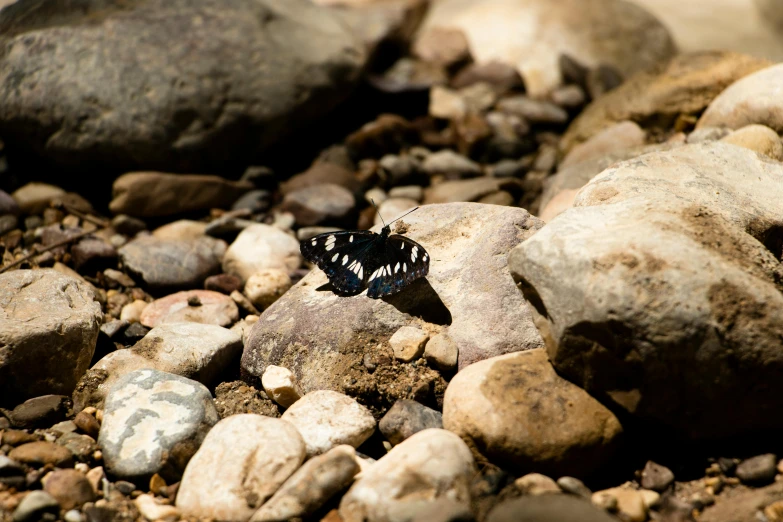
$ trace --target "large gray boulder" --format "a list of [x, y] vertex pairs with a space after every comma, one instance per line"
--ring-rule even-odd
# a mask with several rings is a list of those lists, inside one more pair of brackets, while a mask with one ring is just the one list
[[[241, 364], [244, 379], [259, 379], [268, 365], [284, 366], [294, 372], [305, 394], [321, 388], [354, 394], [343, 387], [346, 382], [360, 382], [374, 369], [372, 359], [387, 357], [394, 361], [388, 339], [403, 326], [414, 326], [447, 343], [453, 343], [459, 351], [458, 367], [501, 354], [544, 346], [532, 320], [531, 310], [518, 291], [508, 270], [506, 258], [510, 249], [531, 235], [543, 224], [523, 209], [478, 203], [450, 203], [423, 206], [394, 225], [405, 227], [407, 236], [423, 245], [431, 257], [429, 274], [389, 299], [369, 299], [365, 292], [351, 297], [339, 297], [326, 285], [328, 281], [322, 270], [315, 269], [265, 311], [254, 326], [246, 343]], [[388, 390], [404, 386], [411, 372], [423, 372], [425, 365], [410, 365], [397, 376], [399, 382], [380, 383], [386, 373], [378, 363], [371, 387], [389, 395], [391, 402], [406, 395]]]
[[561, 375], [632, 414], [691, 439], [718, 439], [783, 428], [783, 419], [778, 413], [783, 407], [783, 288], [783, 164], [743, 148], [717, 141], [647, 154], [609, 168], [581, 189], [572, 208], [562, 213], [509, 255], [510, 270], [540, 314], [538, 320], [553, 365]]
[[247, 163], [251, 158], [327, 113], [349, 93], [366, 59], [363, 45], [331, 11], [306, 0], [136, 0], [121, 2], [102, 0], [77, 0], [73, 2], [34, 0], [12, 4], [0, 12], [0, 115], [0, 135], [8, 146], [34, 153], [62, 165], [84, 168], [98, 166], [129, 170], [137, 168], [201, 172]]

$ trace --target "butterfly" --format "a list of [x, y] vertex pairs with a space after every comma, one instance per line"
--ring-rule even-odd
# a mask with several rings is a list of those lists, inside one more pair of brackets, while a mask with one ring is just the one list
[[[397, 234], [391, 235], [390, 224], [385, 224], [379, 234], [366, 230], [357, 230], [326, 232], [300, 242], [300, 250], [305, 259], [315, 264], [324, 271], [333, 287], [339, 295], [355, 295], [367, 287], [367, 296], [374, 299], [395, 294], [417, 279], [428, 274], [430, 257], [428, 252], [418, 243], [402, 235]], [[417, 209], [416, 207], [397, 220]]]

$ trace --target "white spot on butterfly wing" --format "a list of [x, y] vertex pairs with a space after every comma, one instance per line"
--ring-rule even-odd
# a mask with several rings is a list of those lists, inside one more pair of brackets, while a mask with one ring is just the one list
[[332, 262], [335, 262], [339, 257], [339, 253], [336, 253], [331, 259]]
[[401, 244], [401, 250], [405, 248], [405, 244], [403, 241]]
[[399, 262], [395, 265], [394, 269], [394, 273], [397, 273], [399, 271], [400, 267], [400, 263]]
[[311, 245], [314, 246], [317, 244], [317, 240], [315, 239], [314, 238], [311, 242]]
[[336, 238], [335, 235], [332, 234], [327, 237], [326, 244], [327, 245], [331, 244], [336, 242]]
[[342, 261], [342, 265], [345, 265], [347, 263], [348, 259], [347, 253], [345, 256], [344, 254]]
[[330, 251], [330, 250], [334, 249], [335, 246], [334, 243], [330, 243], [332, 244], [327, 244], [325, 248], [326, 251]]
[[364, 268], [360, 267], [358, 274], [357, 274], [359, 279], [362, 280], [363, 278], [363, 269]]
[[422, 258], [422, 260], [426, 262], [428, 259], [428, 255], [426, 254], [424, 254]]
[[406, 263], [403, 263], [402, 268], [403, 268], [403, 272], [407, 272], [407, 267]]
[[351, 242], [353, 242], [353, 237], [355, 236], [351, 235], [349, 237], [349, 242], [353, 243]]

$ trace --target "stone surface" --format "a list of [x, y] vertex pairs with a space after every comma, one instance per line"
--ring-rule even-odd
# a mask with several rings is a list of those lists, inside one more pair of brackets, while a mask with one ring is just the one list
[[725, 127], [736, 129], [752, 124], [759, 124], [767, 126], [779, 133], [783, 130], [783, 105], [780, 100], [778, 89], [783, 76], [783, 64], [777, 64], [757, 71], [738, 80], [724, 90], [711, 102], [698, 121], [697, 127]]
[[524, 497], [506, 501], [498, 505], [490, 511], [487, 517], [487, 522], [514, 522], [522, 520], [529, 522], [614, 522], [618, 520], [604, 511], [592, 505], [589, 501], [566, 495], [544, 495]]
[[354, 196], [347, 188], [331, 183], [324, 183], [306, 187], [287, 193], [281, 204], [281, 210], [291, 212], [294, 216], [298, 226], [311, 226], [330, 223], [337, 224], [345, 222], [347, 218], [353, 210], [355, 203]]
[[404, 362], [410, 362], [421, 357], [424, 351], [425, 343], [429, 340], [429, 335], [424, 331], [418, 328], [409, 326], [405, 326], [396, 331], [389, 340], [389, 342], [396, 358]]
[[142, 369], [128, 373], [116, 381], [107, 394], [98, 443], [102, 451], [106, 472], [118, 477], [133, 480], [147, 479], [156, 473], [173, 482], [177, 480], [211, 428], [218, 422], [219, 418], [208, 389], [198, 382], [176, 375], [151, 369]]
[[441, 498], [447, 498], [467, 506], [470, 502], [469, 485], [475, 470], [475, 465], [469, 449], [457, 435], [441, 429], [428, 429], [417, 433], [397, 446], [366, 470], [342, 498], [338, 512], [344, 522], [358, 522], [366, 520], [385, 522], [408, 520], [418, 511], [428, 504]]
[[206, 233], [208, 223], [204, 222], [185, 219], [172, 221], [161, 226], [152, 231], [152, 236], [162, 240], [194, 240], [203, 237]]
[[559, 477], [556, 482], [562, 491], [590, 500], [592, 496], [592, 491], [580, 480], [574, 477], [567, 476]]
[[156, 300], [146, 306], [140, 317], [140, 323], [151, 328], [167, 323], [186, 322], [209, 324], [220, 326], [230, 326], [240, 317], [237, 306], [231, 297], [220, 293], [207, 290], [190, 290], [178, 292]]
[[284, 412], [281, 418], [296, 427], [304, 441], [308, 457], [321, 454], [341, 444], [357, 447], [367, 440], [375, 431], [376, 423], [369, 410], [350, 397], [330, 390], [321, 390], [311, 392], [305, 395]]
[[48, 464], [61, 468], [73, 466], [73, 454], [66, 448], [52, 442], [44, 441], [35, 441], [26, 443], [18, 446], [9, 453], [8, 457], [18, 462], [32, 466], [39, 467]]
[[498, 465], [521, 472], [537, 471], [555, 476], [566, 475], [582, 477], [596, 471], [610, 459], [617, 447], [622, 428], [616, 417], [600, 403], [580, 388], [557, 375], [549, 362], [543, 348], [520, 353], [509, 354], [481, 361], [463, 369], [451, 380], [444, 396], [443, 423], [445, 428], [473, 442], [477, 450]]
[[529, 495], [534, 496], [557, 493], [561, 492], [560, 488], [554, 480], [547, 476], [539, 473], [529, 473], [516, 479], [514, 482], [515, 487], [524, 495]]
[[660, 495], [653, 491], [642, 489], [633, 489], [621, 486], [600, 491], [593, 494], [592, 499], [593, 504], [598, 506], [613, 505], [624, 520], [631, 522], [645, 522], [648, 518], [649, 507], [659, 499]]
[[47, 478], [44, 484], [44, 490], [56, 499], [62, 509], [67, 510], [76, 508], [80, 508], [87, 502], [93, 502], [96, 498], [96, 494], [86, 476], [78, 471], [71, 469], [59, 469], [54, 471]]
[[229, 208], [240, 196], [254, 188], [252, 183], [245, 181], [229, 181], [218, 176], [187, 174], [174, 174], [159, 172], [131, 172], [118, 177], [113, 183], [113, 198], [108, 208], [115, 214], [123, 214], [143, 218], [168, 216], [214, 208]]
[[436, 63], [448, 67], [471, 60], [468, 40], [462, 30], [434, 27], [418, 35], [411, 50], [414, 56], [422, 60]]
[[546, 101], [533, 99], [524, 95], [518, 95], [502, 99], [497, 105], [498, 109], [503, 112], [521, 117], [527, 121], [534, 123], [539, 123], [562, 124], [568, 121], [568, 113], [560, 107], [550, 102]]
[[430, 339], [425, 346], [424, 356], [428, 363], [443, 371], [453, 371], [457, 366], [459, 351], [456, 343], [452, 340], [444, 333], [439, 333]]
[[74, 418], [73, 422], [77, 428], [88, 435], [93, 438], [97, 438], [100, 430], [100, 424], [94, 416], [84, 411], [79, 411]]
[[233, 291], [242, 289], [242, 281], [236, 276], [228, 274], [216, 274], [218, 275], [209, 276], [204, 283], [204, 288], [207, 290], [216, 291], [229, 296]]
[[47, 394], [70, 394], [81, 376], [88, 368], [95, 349], [102, 316], [100, 304], [94, 300], [93, 290], [84, 282], [50, 269], [11, 271], [0, 275], [0, 402], [10, 406], [29, 398]]
[[90, 436], [73, 433], [66, 433], [57, 439], [56, 443], [71, 452], [76, 460], [80, 462], [86, 462], [92, 459], [98, 447], [94, 438]]
[[773, 454], [763, 454], [742, 461], [737, 467], [736, 472], [736, 476], [745, 483], [756, 485], [765, 485], [771, 483], [775, 478], [776, 473], [777, 457]]
[[748, 150], [728, 144], [713, 142], [683, 146], [667, 152], [650, 153], [606, 170], [581, 189], [574, 205], [509, 254], [509, 265], [514, 278], [545, 319], [538, 322], [548, 343], [548, 354], [559, 374], [592, 393], [601, 394], [633, 415], [694, 440], [723, 438], [783, 428], [777, 415], [783, 390], [783, 358], [775, 317], [783, 306], [778, 284], [783, 270], [779, 261], [783, 165]]
[[479, 164], [449, 149], [445, 149], [428, 155], [421, 164], [421, 170], [429, 176], [434, 176], [440, 174], [450, 179], [455, 179], [470, 178], [480, 176], [482, 172]]
[[150, 520], [177, 520], [180, 516], [179, 511], [175, 506], [158, 503], [154, 495], [146, 494], [140, 494], [134, 501], [137, 508], [144, 518]]
[[[2, 13], [0, 24], [13, 30], [5, 31], [2, 43], [8, 51], [3, 60], [0, 84], [17, 86], [3, 91], [0, 109], [4, 116], [0, 129], [8, 147], [20, 147], [60, 164], [79, 168], [104, 167], [116, 171], [146, 168], [184, 172], [222, 171], [229, 166], [247, 166], [256, 156], [277, 146], [283, 139], [310, 126], [349, 94], [367, 57], [361, 44], [334, 14], [305, 0], [216, 3], [212, 0], [194, 2], [157, 0], [110, 7], [99, 1], [47, 10], [43, 6], [16, 4]], [[32, 38], [40, 50], [34, 57], [25, 51]], [[43, 104], [43, 100], [58, 99], [59, 104]]]
[[559, 169], [611, 153], [644, 145], [646, 137], [645, 131], [634, 122], [626, 120], [614, 124], [602, 130], [584, 142], [574, 146], [568, 154], [559, 165]]
[[404, 399], [396, 402], [379, 422], [378, 427], [383, 436], [393, 445], [399, 444], [414, 434], [429, 428], [443, 428], [442, 414], [415, 401]]
[[252, 274], [268, 268], [277, 268], [284, 269], [290, 274], [300, 266], [302, 257], [299, 248], [299, 242], [292, 236], [273, 226], [262, 224], [257, 224], [248, 227], [241, 232], [230, 246], [223, 257], [222, 266], [224, 272], [238, 276], [245, 283]]
[[221, 520], [248, 520], [261, 505], [299, 468], [305, 457], [305, 445], [297, 430], [287, 421], [251, 414], [237, 414], [227, 417], [216, 424], [206, 437], [199, 450], [190, 461], [181, 481], [176, 500], [176, 506], [185, 515], [214, 518]]
[[[732, 522], [740, 520], [745, 521], [760, 520], [759, 514], [768, 506], [780, 500], [783, 493], [783, 482], [778, 482], [774, 484], [760, 488], [755, 488], [741, 492], [724, 501], [718, 501], [714, 505], [706, 507], [700, 517], [700, 521], [709, 522]], [[775, 520], [773, 517], [767, 520]]]
[[208, 386], [213, 386], [217, 378], [235, 358], [242, 349], [242, 339], [235, 333], [219, 326], [195, 323], [173, 323], [156, 326], [141, 340], [129, 349], [115, 351], [110, 353], [95, 364], [80, 381], [74, 394], [74, 408], [78, 411], [88, 406], [100, 407], [110, 390], [120, 378], [135, 370], [152, 369], [192, 379]]
[[628, 120], [638, 122], [646, 131], [658, 127], [669, 129], [679, 115], [698, 115], [727, 87], [739, 79], [769, 65], [769, 61], [728, 51], [703, 51], [680, 54], [658, 70], [636, 74], [621, 85], [592, 102], [571, 124], [561, 140], [560, 147], [563, 152], [568, 152], [576, 145], [585, 141], [615, 123]]
[[721, 141], [744, 147], [762, 154], [779, 161], [783, 160], [783, 144], [777, 132], [763, 125], [753, 124], [741, 128], [721, 139]]
[[248, 278], [245, 284], [244, 289], [245, 294], [252, 303], [263, 308], [267, 308], [284, 294], [292, 285], [292, 281], [286, 270], [279, 268], [267, 268], [254, 273]]
[[49, 207], [50, 202], [59, 197], [64, 196], [66, 192], [62, 188], [49, 184], [37, 182], [30, 182], [15, 190], [11, 195], [21, 213], [27, 215], [38, 214], [42, 213], [45, 208]]
[[459, 202], [471, 202], [503, 190], [519, 194], [522, 190], [519, 181], [513, 178], [497, 178], [490, 176], [483, 176], [473, 179], [446, 181], [425, 189], [424, 204]]
[[147, 301], [140, 300], [136, 300], [122, 307], [120, 314], [120, 320], [129, 323], [140, 322], [143, 311], [148, 305]]
[[137, 280], [141, 280], [151, 292], [167, 292], [196, 287], [202, 287], [206, 277], [218, 273], [220, 269], [221, 258], [226, 251], [226, 245], [224, 241], [205, 236], [197, 239], [183, 240], [164, 239], [149, 236], [138, 237], [120, 248], [119, 254], [126, 270]]
[[13, 522], [31, 522], [41, 520], [44, 514], [48, 513], [55, 516], [59, 513], [60, 507], [56, 499], [46, 492], [38, 490], [27, 493], [13, 512]]
[[289, 407], [302, 397], [297, 387], [293, 373], [289, 370], [282, 367], [271, 365], [266, 368], [261, 380], [264, 390], [271, 399], [281, 406], [285, 408]]
[[65, 419], [70, 404], [70, 400], [67, 396], [57, 395], [45, 395], [32, 398], [15, 407], [11, 412], [10, 418], [14, 427], [25, 429], [30, 429], [46, 427]]
[[[532, 320], [532, 314], [510, 277], [507, 269], [505, 252], [535, 232], [542, 224], [522, 209], [478, 204], [426, 205], [402, 220], [407, 234], [427, 249], [433, 260], [427, 277], [387, 300], [367, 299], [365, 295], [341, 297], [320, 288], [328, 282], [321, 270], [314, 270], [265, 311], [250, 333], [241, 362], [244, 379], [258, 379], [269, 364], [283, 366], [293, 371], [304, 393], [321, 389], [343, 391], [345, 379], [376, 378], [367, 375], [364, 363], [365, 353], [376, 353], [375, 343], [368, 345], [367, 339], [373, 338], [376, 343], [384, 343], [403, 325], [445, 331], [459, 349], [460, 367], [491, 356], [544, 346]], [[398, 221], [393, 228], [400, 230]]]
[[250, 522], [266, 522], [290, 520], [294, 518], [310, 515], [321, 507], [330, 499], [351, 483], [354, 477], [360, 470], [354, 447], [347, 445], [340, 445], [321, 455], [311, 458], [290, 477], [275, 493], [251, 518]]
[[642, 475], [640, 483], [643, 488], [659, 492], [662, 492], [667, 489], [670, 485], [674, 483], [675, 477], [672, 471], [668, 468], [649, 460], [642, 471]]
[[669, 58], [676, 52], [676, 48], [666, 28], [644, 9], [630, 3], [611, 0], [569, 1], [553, 4], [544, 0], [490, 0], [478, 4], [457, 0], [442, 0], [433, 5], [423, 23], [422, 32], [431, 27], [458, 28], [465, 32], [474, 59], [478, 62], [499, 61], [513, 64], [522, 76], [528, 92], [537, 97], [542, 96], [562, 82], [558, 61], [560, 54], [566, 54], [592, 67], [603, 63], [617, 68], [625, 77], [639, 70], [646, 70]]

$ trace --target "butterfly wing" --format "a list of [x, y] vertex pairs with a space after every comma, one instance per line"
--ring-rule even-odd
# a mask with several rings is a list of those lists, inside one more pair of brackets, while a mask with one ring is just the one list
[[380, 252], [379, 260], [373, 268], [373, 272], [369, 274], [367, 296], [373, 298], [379, 298], [397, 293], [410, 283], [419, 278], [427, 275], [429, 267], [429, 254], [420, 244], [402, 235], [392, 235], [387, 239], [384, 251]]
[[340, 293], [347, 294], [357, 293], [362, 289], [369, 274], [366, 264], [366, 259], [377, 244], [378, 235], [368, 230], [328, 232], [300, 242], [300, 250], [305, 259], [315, 264], [324, 271], [333, 287]]

